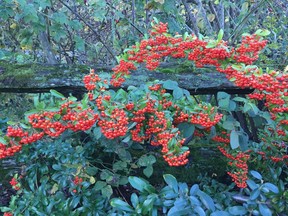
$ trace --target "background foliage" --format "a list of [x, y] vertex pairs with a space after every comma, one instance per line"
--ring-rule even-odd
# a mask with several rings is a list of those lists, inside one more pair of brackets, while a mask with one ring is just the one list
[[236, 1], [220, 0], [211, 1], [205, 0], [132, 0], [128, 1], [108, 0], [104, 1], [96, 0], [71, 0], [67, 1], [41, 0], [28, 1], [24, 0], [1, 0], [0, 9], [0, 59], [15, 61], [19, 63], [32, 62], [45, 62], [53, 64], [59, 63], [76, 64], [115, 64], [116, 56], [121, 53], [129, 46], [133, 44], [148, 32], [153, 16], [164, 22], [168, 22], [170, 31], [182, 33], [186, 32], [211, 36], [216, 35], [220, 29], [224, 29], [224, 39], [233, 44], [239, 41], [243, 32], [253, 32], [260, 28], [269, 29], [272, 33], [269, 39], [270, 43], [265, 50], [265, 55], [259, 61], [263, 64], [283, 69], [283, 65], [287, 65], [287, 45], [288, 5], [287, 0], [256, 0], [251, 1], [243, 0]]

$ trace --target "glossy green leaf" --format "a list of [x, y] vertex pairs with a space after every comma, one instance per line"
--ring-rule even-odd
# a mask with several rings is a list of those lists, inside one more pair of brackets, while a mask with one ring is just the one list
[[272, 212], [271, 211], [268, 207], [267, 205], [263, 204], [260, 203], [259, 205], [259, 209], [260, 213], [264, 216], [272, 216]]
[[201, 201], [205, 206], [208, 209], [212, 211], [215, 211], [215, 207], [213, 199], [207, 194], [199, 190], [197, 193], [197, 194], [199, 197]]
[[223, 38], [224, 33], [223, 29], [220, 29], [220, 30], [218, 34], [217, 41], [220, 42]]
[[252, 191], [250, 195], [250, 200], [256, 200], [260, 195], [260, 190], [258, 189], [256, 189]]
[[150, 178], [153, 173], [153, 166], [152, 165], [148, 165], [143, 171], [144, 175], [149, 178]]
[[232, 130], [230, 136], [230, 145], [232, 149], [235, 149], [239, 147], [239, 134], [234, 130]]
[[50, 92], [52, 95], [58, 98], [62, 98], [60, 99], [65, 98], [65, 96], [59, 92], [55, 90], [51, 89]]
[[164, 177], [164, 180], [170, 188], [172, 188], [174, 192], [178, 193], [178, 183], [175, 177], [170, 174], [166, 174], [162, 177]]
[[133, 207], [136, 208], [137, 207], [139, 203], [139, 199], [137, 195], [137, 194], [134, 193], [132, 194], [130, 199]]
[[241, 216], [246, 215], [247, 211], [243, 206], [232, 206], [234, 207], [229, 207], [228, 209], [229, 213], [236, 216], [236, 215], [239, 216], [237, 215]]
[[168, 81], [163, 82], [163, 88], [170, 90], [174, 90], [174, 89], [178, 88], [178, 83], [174, 81], [170, 80], [166, 80]]
[[267, 182], [268, 183], [264, 183], [263, 186], [264, 187], [268, 188], [269, 190], [270, 191], [277, 194], [278, 192], [279, 194], [279, 190], [277, 186], [271, 183]]
[[262, 180], [262, 176], [259, 172], [252, 170], [251, 169], [250, 173], [253, 177], [259, 180]]
[[130, 205], [123, 201], [118, 198], [114, 198], [110, 201], [110, 205], [115, 208], [128, 212], [132, 212], [133, 210], [133, 209]]

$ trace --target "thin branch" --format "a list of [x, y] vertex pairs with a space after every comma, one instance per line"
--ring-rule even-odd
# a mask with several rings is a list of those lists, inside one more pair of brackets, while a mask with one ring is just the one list
[[204, 8], [201, 0], [197, 0], [197, 4], [200, 12], [201, 12], [203, 20], [204, 20], [208, 36], [209, 34], [210, 36], [213, 32], [213, 29], [207, 17], [207, 16], [206, 12]]
[[199, 35], [199, 29], [197, 25], [197, 22], [195, 17], [191, 12], [190, 8], [186, 0], [182, 0], [182, 2], [184, 6], [189, 19], [192, 26], [191, 26], [194, 33], [198, 38]]
[[114, 54], [114, 53], [110, 48], [110, 47], [105, 44], [101, 37], [91, 24], [89, 23], [83, 18], [75, 11], [69, 6], [64, 2], [61, 0], [58, 1], [61, 3], [69, 10], [89, 28], [100, 42], [106, 49], [114, 60], [116, 63], [117, 61], [117, 60]]
[[214, 7], [212, 2], [211, 1], [208, 3], [211, 11], [215, 16], [216, 24], [217, 22], [218, 32], [221, 28], [221, 26], [219, 18], [217, 13]]
[[252, 8], [249, 12], [236, 27], [233, 31], [235, 33], [230, 35], [232, 36], [228, 37], [230, 38], [228, 39], [233, 38], [232, 41], [232, 43], [234, 43], [239, 34], [241, 30], [242, 29], [238, 30], [238, 29], [245, 24], [248, 20], [248, 19], [250, 16], [252, 14], [260, 8], [260, 6], [266, 2], [266, 0], [262, 0], [261, 2], [257, 4], [253, 7]]
[[[135, 25], [136, 14], [135, 7], [135, 0], [132, 0], [132, 21], [131, 25], [134, 27]], [[134, 28], [132, 29], [133, 35], [135, 33], [134, 30]]]

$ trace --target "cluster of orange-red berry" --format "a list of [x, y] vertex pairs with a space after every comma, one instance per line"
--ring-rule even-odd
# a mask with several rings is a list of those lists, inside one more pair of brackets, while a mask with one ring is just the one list
[[[83, 180], [81, 177], [77, 176], [76, 175], [73, 181], [74, 185], [77, 186], [79, 185], [81, 188], [81, 182], [82, 184]], [[73, 193], [77, 193], [77, 189], [73, 189], [72, 191]]]
[[[262, 40], [261, 36], [255, 34], [243, 36], [241, 44], [235, 48], [227, 46], [226, 42], [222, 40], [216, 42], [212, 40], [213, 45], [209, 44], [209, 41], [201, 40], [194, 35], [189, 35], [185, 38], [178, 35], [173, 36], [168, 33], [167, 23], [154, 24], [150, 34], [150, 38], [142, 40], [138, 46], [134, 46], [127, 52], [128, 56], [127, 60], [120, 63], [121, 67], [117, 66], [115, 69], [114, 82], [118, 86], [125, 81], [124, 76], [129, 73], [129, 68], [134, 69], [136, 64], [145, 63], [148, 70], [154, 70], [159, 66], [161, 59], [167, 56], [174, 58], [186, 58], [194, 62], [197, 68], [206, 65], [214, 65], [219, 72], [226, 74], [229, 79], [233, 80], [236, 85], [242, 88], [255, 88], [254, 93], [250, 95], [250, 99], [265, 100], [265, 104], [272, 113], [272, 117], [275, 119], [280, 116], [274, 114], [288, 112], [288, 104], [287, 100], [288, 96], [288, 75], [286, 74], [273, 71], [268, 73], [262, 74], [259, 68], [255, 67], [245, 68], [245, 65], [250, 65], [258, 59], [259, 52], [267, 45], [267, 40]], [[222, 66], [224, 60], [226, 60], [227, 67]], [[238, 68], [234, 68], [234, 65], [238, 65]], [[285, 137], [286, 132], [282, 133]], [[122, 73], [121, 68], [124, 68]], [[279, 121], [284, 119], [279, 118]], [[279, 123], [281, 125], [283, 121]]]
[[222, 145], [217, 146], [217, 147], [222, 154], [228, 159], [229, 159], [228, 165], [232, 167], [231, 171], [227, 172], [227, 173], [232, 179], [239, 188], [246, 188], [247, 186], [246, 180], [249, 178], [247, 177], [248, 171], [248, 165], [247, 163], [250, 157], [249, 152], [233, 151], [235, 152], [229, 153], [230, 146], [229, 148], [230, 139], [230, 135], [225, 131], [222, 131], [220, 134], [213, 137], [212, 140], [218, 143], [222, 143], [224, 145], [220, 146]]
[[[71, 101], [68, 101], [61, 105], [59, 111], [54, 112], [50, 112], [46, 111], [38, 113], [32, 114], [28, 117], [28, 121], [33, 128], [30, 133], [17, 126], [8, 126], [7, 131], [5, 138], [8, 144], [0, 143], [0, 159], [12, 156], [17, 152], [18, 152], [22, 149], [22, 145], [26, 144], [30, 144], [39, 140], [46, 135], [52, 137], [57, 137], [61, 135], [64, 131], [69, 129], [73, 131], [82, 131], [87, 130], [93, 126], [98, 119], [98, 114], [96, 114], [89, 108], [85, 110], [82, 110], [81, 106]], [[72, 107], [76, 106], [76, 108]]]
[[13, 177], [10, 182], [9, 182], [13, 189], [16, 190], [20, 190], [20, 185], [18, 181], [15, 177]]

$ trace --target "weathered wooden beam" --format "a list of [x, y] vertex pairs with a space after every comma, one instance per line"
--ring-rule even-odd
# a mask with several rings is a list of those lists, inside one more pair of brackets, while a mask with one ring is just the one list
[[[31, 93], [49, 92], [50, 89], [54, 89], [63, 93], [68, 94], [68, 93], [77, 94], [85, 92], [85, 89], [82, 80], [84, 75], [89, 72], [89, 67], [81, 65], [76, 66], [70, 65], [56, 65], [34, 64], [11, 64], [0, 60], [0, 92]], [[253, 89], [241, 89], [237, 87], [227, 79], [224, 74], [221, 74], [210, 68], [193, 70], [193, 68], [177, 66], [169, 64], [165, 64], [155, 71], [149, 71], [142, 68], [132, 72], [130, 78], [126, 80], [122, 87], [126, 88], [130, 85], [138, 86], [146, 82], [156, 80], [172, 80], [177, 81], [180, 87], [188, 90], [192, 94], [214, 94], [221, 90], [231, 94], [244, 94], [251, 93]], [[100, 77], [108, 78], [111, 71], [112, 67], [102, 66], [95, 66], [93, 67]]]

